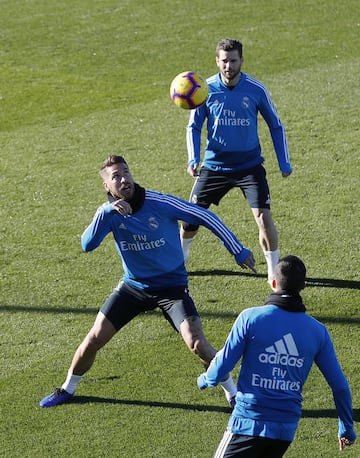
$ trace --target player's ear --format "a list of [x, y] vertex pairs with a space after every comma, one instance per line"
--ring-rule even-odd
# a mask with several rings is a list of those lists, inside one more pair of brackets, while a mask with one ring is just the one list
[[103, 186], [106, 191], [109, 192], [110, 192], [109, 188], [106, 182], [103, 182]]
[[276, 291], [277, 283], [275, 278], [273, 278], [271, 282], [271, 286], [270, 284], [272, 290], [275, 291]]

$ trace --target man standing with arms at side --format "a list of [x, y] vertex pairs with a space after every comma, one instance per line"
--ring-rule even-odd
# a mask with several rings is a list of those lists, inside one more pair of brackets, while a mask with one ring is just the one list
[[275, 275], [272, 285], [274, 293], [269, 296], [264, 306], [250, 308], [241, 312], [234, 324], [222, 350], [218, 352], [207, 371], [198, 378], [199, 389], [216, 386], [225, 374], [232, 370], [241, 358], [241, 367], [237, 385], [236, 405], [230, 418], [227, 429], [218, 447], [215, 458], [281, 458], [293, 440], [301, 416], [302, 402], [302, 390], [314, 361], [331, 388], [339, 419], [338, 437], [341, 450], [355, 442], [356, 436], [353, 427], [351, 394], [348, 382], [339, 364], [329, 333], [324, 325], [307, 314], [299, 292], [305, 287], [306, 269], [302, 261], [296, 256], [284, 256], [275, 267]]
[[[268, 125], [282, 176], [287, 178], [292, 172], [285, 130], [269, 94], [264, 85], [251, 76], [241, 71], [243, 62], [242, 43], [233, 39], [222, 39], [216, 46], [216, 63], [220, 72], [208, 78], [209, 95], [205, 104], [191, 112], [187, 129], [188, 173], [196, 179], [189, 200], [204, 208], [209, 208], [211, 204], [218, 204], [228, 191], [234, 187], [239, 187], [248, 201], [259, 230], [259, 241], [267, 263], [268, 281], [271, 285], [274, 273], [274, 268], [279, 258], [279, 252], [277, 231], [270, 210], [270, 193], [263, 162], [258, 132], [258, 113], [260, 113]], [[198, 230], [198, 226], [183, 222], [181, 234], [184, 259], [188, 260], [190, 245]], [[203, 163], [200, 169], [201, 130], [207, 118], [207, 138]]]

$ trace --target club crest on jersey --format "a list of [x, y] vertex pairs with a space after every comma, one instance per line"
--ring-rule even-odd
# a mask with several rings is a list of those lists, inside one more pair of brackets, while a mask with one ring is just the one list
[[148, 225], [151, 230], [155, 230], [159, 227], [159, 223], [155, 217], [150, 217], [148, 220]]
[[242, 100], [242, 103], [241, 104], [243, 108], [248, 109], [249, 107], [249, 98], [245, 96]]

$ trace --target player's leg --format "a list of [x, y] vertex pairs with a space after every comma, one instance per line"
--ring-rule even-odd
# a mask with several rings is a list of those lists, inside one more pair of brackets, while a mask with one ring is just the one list
[[201, 320], [199, 316], [189, 316], [191, 317], [184, 319], [180, 325], [180, 334], [190, 351], [199, 358], [206, 370], [216, 354], [216, 350], [207, 340], [204, 335]]
[[61, 404], [65, 402], [72, 397], [78, 384], [81, 380], [83, 376], [91, 367], [95, 359], [97, 351], [107, 343], [113, 336], [116, 332], [116, 330], [111, 322], [106, 317], [101, 311], [98, 314], [92, 327], [86, 336], [75, 352], [65, 381], [61, 388], [58, 388], [52, 393], [40, 401], [40, 407], [50, 407]]
[[[222, 197], [228, 192], [231, 187], [228, 183], [225, 177], [220, 176], [214, 172], [205, 167], [201, 167], [199, 175], [196, 179], [191, 192], [190, 195], [189, 201], [203, 208], [209, 208], [211, 204], [218, 204]], [[188, 260], [190, 252], [190, 247], [198, 231], [199, 226], [190, 224], [183, 220], [180, 231], [181, 243], [185, 262]]]
[[66, 379], [61, 388], [56, 388], [54, 392], [44, 398], [40, 402], [40, 407], [50, 407], [64, 403], [73, 396], [77, 386], [86, 372], [90, 369], [94, 362], [98, 351], [113, 337], [115, 333], [142, 311], [135, 300], [128, 292], [126, 286], [121, 282], [109, 297], [99, 312], [92, 327], [84, 339], [75, 352]]
[[187, 262], [190, 254], [190, 248], [193, 241], [198, 231], [198, 226], [191, 225], [185, 222], [182, 222], [180, 233], [181, 245], [183, 253], [185, 263]]
[[[185, 263], [186, 263], [189, 257], [190, 253], [190, 248], [193, 241], [198, 232], [199, 226], [190, 224], [185, 221], [183, 221], [181, 225], [180, 232], [180, 237], [183, 254]], [[200, 174], [196, 178], [195, 182], [193, 186], [190, 194], [189, 201], [197, 204], [197, 190], [200, 186], [199, 182]]]
[[[191, 352], [199, 358], [206, 369], [207, 369], [211, 361], [216, 354], [216, 351], [208, 341], [205, 336], [203, 330], [201, 320], [199, 316], [191, 316], [183, 321], [180, 326], [180, 334]], [[235, 400], [237, 389], [229, 373], [227, 376], [220, 384], [224, 390], [229, 405], [233, 408], [235, 405]]]
[[74, 355], [69, 371], [70, 373], [78, 376], [82, 376], [90, 369], [94, 362], [97, 353], [114, 335], [117, 331], [109, 319], [100, 311], [97, 316], [93, 325], [87, 335], [77, 349]]
[[241, 189], [245, 196], [250, 206], [256, 223], [258, 227], [259, 235], [259, 242], [264, 254], [267, 265], [268, 277], [269, 284], [272, 281], [275, 267], [279, 259], [278, 236], [276, 227], [271, 214], [270, 205], [270, 192], [266, 176], [266, 172], [263, 166], [259, 165], [245, 172], [239, 179], [237, 184]]
[[268, 281], [270, 284], [274, 276], [275, 267], [278, 262], [279, 258], [278, 237], [276, 227], [273, 221], [270, 209], [264, 208], [253, 208], [251, 209], [259, 230], [259, 242], [264, 254], [267, 265], [268, 273]]
[[[200, 317], [192, 298], [187, 288], [175, 288], [168, 291], [166, 299], [162, 298], [160, 307], [163, 312], [165, 317], [180, 334], [190, 351], [199, 358], [203, 365], [207, 369], [211, 361], [216, 354], [216, 349], [209, 343], [204, 334]], [[225, 394], [230, 406], [234, 408], [237, 389], [230, 374], [219, 384], [224, 388]]]

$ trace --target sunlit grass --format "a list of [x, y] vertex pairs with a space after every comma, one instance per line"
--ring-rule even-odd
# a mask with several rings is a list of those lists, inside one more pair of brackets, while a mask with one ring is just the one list
[[[200, 393], [195, 382], [202, 368], [158, 312], [147, 314], [131, 323], [101, 351], [94, 366], [78, 388], [75, 402], [55, 409], [39, 409], [39, 400], [64, 380], [74, 350], [91, 325], [97, 311], [123, 272], [110, 237], [92, 254], [81, 253], [79, 237], [104, 197], [98, 170], [108, 153], [122, 152], [128, 160], [136, 180], [146, 187], [188, 198], [193, 181], [186, 173], [185, 127], [188, 114], [171, 104], [167, 87], [178, 72], [192, 68], [207, 76], [215, 72], [214, 46], [222, 36], [239, 37], [244, 43], [245, 69], [268, 85], [287, 130], [295, 174], [286, 180], [281, 178], [266, 127], [262, 123], [260, 129], [282, 253], [299, 254], [307, 264], [309, 281], [303, 296], [309, 312], [328, 326], [353, 390], [355, 419], [359, 421], [359, 209], [358, 113], [360, 60], [359, 24], [356, 1], [269, 2], [264, 0], [233, 2], [225, 0], [218, 9], [203, 1], [91, 1], [2, 0], [0, 20], [0, 176], [1, 194], [0, 363], [1, 455], [5, 457], [70, 457], [203, 458], [212, 456], [226, 426], [229, 414], [221, 388]], [[242, 195], [234, 190], [214, 210], [257, 256], [259, 275], [244, 274], [214, 236], [202, 229], [193, 245], [189, 264], [190, 288], [201, 313], [206, 334], [214, 346], [221, 347], [236, 316], [243, 308], [262, 304], [269, 292], [265, 279], [266, 268], [257, 239], [257, 230]], [[331, 394], [318, 370], [314, 370], [305, 388], [304, 417], [287, 457], [333, 457], [337, 452], [337, 421]], [[358, 445], [346, 451], [348, 457], [358, 456]]]

